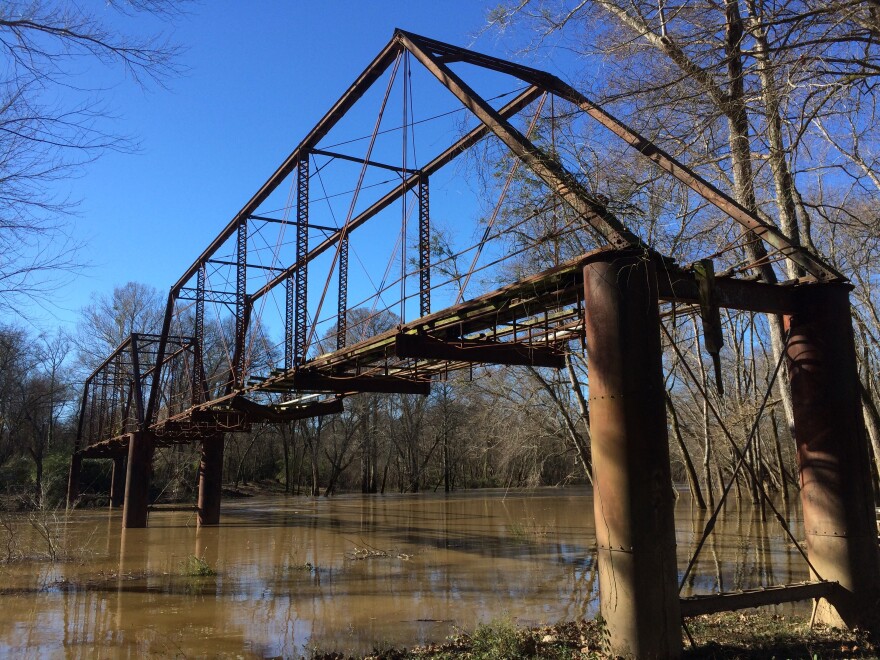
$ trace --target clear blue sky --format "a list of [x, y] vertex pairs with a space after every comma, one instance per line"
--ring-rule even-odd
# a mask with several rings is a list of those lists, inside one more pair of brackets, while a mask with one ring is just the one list
[[[500, 56], [510, 56], [511, 42], [499, 41], [495, 33], [473, 38], [485, 24], [486, 10], [494, 4], [465, 0], [429, 2], [418, 1], [235, 2], [227, 1], [202, 2], [176, 21], [171, 29], [174, 40], [188, 48], [180, 61], [189, 72], [168, 82], [168, 89], [154, 88], [146, 91], [105, 72], [95, 71], [96, 86], [117, 82], [102, 95], [118, 118], [111, 128], [135, 136], [141, 148], [138, 154], [108, 153], [85, 169], [84, 174], [61, 191], [81, 201], [75, 231], [86, 243], [81, 256], [91, 266], [59, 292], [54, 317], [38, 309], [31, 313], [33, 322], [42, 328], [73, 324], [92, 293], [107, 294], [116, 286], [132, 280], [147, 283], [165, 292], [282, 161], [389, 39], [396, 27]], [[137, 32], [147, 33], [158, 25], [149, 18], [122, 19]], [[542, 66], [563, 73], [545, 61]]]

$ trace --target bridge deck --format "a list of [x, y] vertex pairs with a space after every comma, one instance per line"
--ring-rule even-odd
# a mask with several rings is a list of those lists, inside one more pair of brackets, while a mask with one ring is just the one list
[[[407, 323], [338, 350], [321, 354], [291, 370], [276, 370], [264, 376], [252, 376], [244, 390], [216, 398], [159, 421], [151, 427], [160, 446], [188, 442], [211, 433], [248, 430], [252, 421], [277, 421], [341, 411], [341, 405], [331, 405], [338, 397], [363, 392], [391, 392], [429, 394], [430, 381], [475, 363], [526, 364], [561, 368], [568, 343], [582, 338], [582, 268], [593, 252], [492, 292]], [[127, 435], [123, 434], [94, 444], [80, 450], [84, 457], [95, 458], [115, 455], [127, 449]], [[264, 393], [285, 395], [285, 406], [261, 406], [243, 397]]]
[[[229, 431], [248, 431], [253, 421], [279, 422], [341, 412], [343, 397], [361, 392], [429, 394], [431, 381], [444, 378], [448, 373], [478, 364], [521, 365], [562, 368], [571, 342], [583, 339], [583, 267], [590, 259], [610, 248], [601, 248], [539, 273], [478, 297], [406, 323], [343, 348], [318, 355], [296, 368], [250, 376], [246, 387], [164, 418], [150, 426], [160, 445], [183, 443]], [[729, 306], [760, 311], [787, 310], [789, 288], [727, 278], [716, 279], [718, 296]], [[683, 303], [697, 303], [696, 284], [691, 274], [664, 260], [664, 276], [659, 278], [661, 299]], [[80, 451], [86, 457], [111, 456], [125, 450], [128, 437], [123, 434], [94, 443]], [[281, 395], [282, 404], [264, 405], [249, 398], [263, 394]]]

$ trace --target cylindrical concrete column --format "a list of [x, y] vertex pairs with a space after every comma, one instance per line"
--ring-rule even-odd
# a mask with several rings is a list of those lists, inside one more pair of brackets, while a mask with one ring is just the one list
[[588, 362], [593, 469], [595, 524], [597, 531], [601, 614], [607, 623], [612, 655], [639, 658], [679, 657], [681, 650], [681, 625], [673, 509], [674, 504], [669, 457], [665, 406], [656, 273], [654, 263], [644, 255], [627, 251], [603, 253], [584, 267], [585, 317]]
[[80, 452], [75, 452], [72, 456], [71, 461], [67, 493], [67, 507], [73, 507], [79, 496], [79, 483], [82, 460]]
[[147, 521], [149, 498], [149, 488], [151, 476], [154, 441], [152, 434], [145, 432], [129, 433], [129, 448], [127, 464], [123, 517], [123, 528], [143, 528], [147, 526]]
[[204, 438], [201, 443], [201, 456], [199, 472], [198, 521], [200, 525], [219, 525], [221, 500], [224, 439], [223, 433], [212, 437]]
[[121, 455], [113, 457], [110, 498], [110, 508], [118, 508], [123, 506], [124, 502], [126, 478], [126, 465], [125, 456]]
[[842, 588], [830, 597], [819, 602], [816, 619], [827, 624], [867, 627], [880, 632], [880, 564], [867, 439], [861, 410], [856, 356], [847, 285], [811, 284], [801, 286], [797, 292], [797, 312], [786, 319], [791, 332], [787, 352], [793, 404], [802, 503], [808, 556], [820, 578], [841, 583]]

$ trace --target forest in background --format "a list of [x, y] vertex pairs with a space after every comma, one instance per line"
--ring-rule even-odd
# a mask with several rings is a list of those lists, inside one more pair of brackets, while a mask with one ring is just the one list
[[[783, 231], [794, 242], [820, 254], [854, 282], [851, 297], [866, 426], [876, 478], [880, 457], [880, 301], [877, 294], [880, 241], [877, 95], [880, 4], [870, 2], [620, 2], [608, 0], [575, 3], [520, 0], [490, 11], [487, 29], [537, 61], [555, 48], [574, 49], [585, 64], [578, 86], [622, 119]], [[589, 383], [583, 346], [574, 342], [564, 369], [477, 368], [435, 384], [429, 397], [365, 394], [348, 398], [344, 414], [227, 435], [223, 478], [229, 483], [271, 482], [290, 493], [320, 495], [343, 491], [404, 492], [489, 486], [537, 486], [589, 481]], [[688, 482], [697, 503], [712, 506], [733, 472], [739, 448], [755, 433], [734, 492], [758, 502], [761, 490], [786, 493], [797, 486], [789, 393], [782, 377], [770, 387], [785, 341], [780, 319], [739, 312], [722, 313], [721, 396], [701, 323], [691, 311], [663, 308], [670, 451], [675, 479]], [[64, 494], [81, 384], [90, 370], [132, 331], [156, 331], [164, 303], [156, 290], [129, 282], [84, 309], [79, 329], [70, 335], [40, 336], [11, 324], [0, 327], [0, 488], [25, 506], [55, 506]], [[624, 147], [603, 141], [561, 104], [536, 127], [535, 141], [575, 167], [581, 183], [648, 243], [684, 264], [712, 254], [716, 270], [775, 282], [803, 275], [792, 265], [764, 252], [761, 243], [722, 226], [724, 217]], [[597, 242], [589, 232], [559, 234], [572, 211], [560, 206], [530, 174], [518, 171], [494, 223], [509, 227], [512, 253], [538, 236], [547, 238], [498, 275], [511, 281], [592, 249]], [[157, 451], [152, 495], [159, 500], [193, 499], [197, 481], [198, 447], [182, 446]], [[486, 200], [497, 197], [498, 165], [505, 157], [496, 143], [488, 142], [466, 162], [479, 181], [487, 181]], [[109, 491], [109, 463], [87, 460], [81, 486], [86, 494]], [[433, 245], [437, 257], [447, 256], [441, 231]], [[449, 276], [464, 276], [454, 259], [446, 260]], [[396, 323], [390, 317], [375, 321], [376, 333]]]

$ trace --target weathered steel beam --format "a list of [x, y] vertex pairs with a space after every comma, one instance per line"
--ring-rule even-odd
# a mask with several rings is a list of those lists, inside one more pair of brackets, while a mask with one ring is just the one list
[[576, 105], [631, 146], [726, 214], [739, 224], [748, 229], [786, 257], [799, 265], [816, 278], [823, 281], [844, 281], [845, 277], [824, 261], [799, 245], [795, 245], [776, 227], [766, 222], [684, 164], [588, 99], [584, 95], [554, 76], [550, 76], [546, 84], [546, 89]]
[[[351, 220], [348, 224], [347, 234], [363, 224], [389, 206], [418, 184], [420, 176], [428, 176], [446, 165], [486, 136], [490, 132], [486, 126], [479, 126], [461, 138], [420, 169], [420, 174], [414, 174]], [[537, 87], [530, 87], [500, 109], [499, 114], [504, 117], [509, 117], [514, 115], [541, 95]], [[249, 296], [254, 300], [261, 297], [298, 269], [301, 264], [297, 262]], [[342, 235], [343, 230], [339, 229], [308, 253], [309, 262], [337, 243]]]
[[[265, 216], [251, 214], [248, 218], [255, 220], [286, 225], [291, 225], [295, 226], [301, 224], [299, 220], [295, 220], [278, 218], [273, 218]], [[339, 227], [326, 226], [307, 222], [306, 224], [307, 228], [319, 230], [319, 231], [332, 232], [338, 231]]]
[[423, 334], [401, 334], [396, 335], [395, 344], [396, 355], [401, 358], [436, 359], [474, 363], [481, 363], [505, 365], [522, 365], [560, 369], [564, 367], [564, 356], [559, 352], [548, 347], [509, 342], [503, 342], [480, 340], [454, 339], [445, 341]]
[[401, 377], [389, 376], [330, 376], [318, 373], [299, 370], [293, 376], [293, 388], [299, 390], [327, 391], [341, 393], [371, 392], [380, 393], [419, 394], [426, 396], [430, 393], [430, 383]]
[[[795, 286], [772, 284], [757, 281], [736, 279], [729, 277], [716, 277], [714, 281], [719, 307], [772, 314], [789, 314], [795, 309]], [[660, 300], [689, 304], [696, 304], [700, 302], [697, 282], [693, 272], [678, 268], [668, 268], [662, 271], [658, 266], [658, 283]]]
[[435, 55], [419, 37], [400, 32], [401, 42], [453, 95], [485, 125], [527, 166], [613, 246], [620, 248], [639, 246], [647, 248], [637, 236], [630, 231], [600, 202], [586, 191], [577, 180], [559, 161], [538, 148], [493, 108]]
[[280, 407], [263, 405], [241, 396], [236, 396], [230, 402], [231, 407], [246, 413], [254, 421], [266, 421], [281, 422], [303, 419], [344, 412], [342, 398], [335, 398], [330, 400], [301, 405]]
[[184, 273], [172, 289], [172, 296], [192, 278], [201, 263], [212, 256], [235, 232], [239, 223], [255, 212], [259, 207], [296, 167], [298, 162], [321, 140], [394, 61], [401, 50], [401, 46], [395, 36], [384, 48], [326, 114], [236, 215], [224, 229]]
[[819, 581], [785, 585], [780, 585], [725, 593], [685, 597], [680, 599], [681, 617], [689, 617], [783, 603], [828, 597], [839, 587], [838, 583]]
[[740, 224], [749, 229], [788, 258], [802, 266], [807, 272], [823, 281], [846, 280], [843, 276], [823, 260], [798, 245], [794, 245], [778, 228], [765, 222], [759, 217], [658, 146], [616, 118], [575, 89], [552, 74], [411, 33], [397, 30], [404, 42], [417, 42], [434, 55], [441, 55], [445, 61], [459, 61], [514, 76], [571, 102], [667, 172], [696, 192]]
[[413, 170], [401, 167], [378, 162], [371, 160], [321, 149], [311, 149], [310, 153], [329, 157], [334, 159], [338, 159], [361, 164], [366, 164], [369, 166], [401, 173], [402, 172], [412, 172]]

